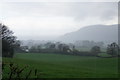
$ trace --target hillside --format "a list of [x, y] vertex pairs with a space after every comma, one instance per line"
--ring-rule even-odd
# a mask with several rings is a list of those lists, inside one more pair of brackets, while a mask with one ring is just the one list
[[118, 25], [93, 25], [91, 26], [87, 26], [82, 28], [77, 31], [69, 33], [66, 34], [60, 37], [59, 36], [59, 40], [66, 42], [71, 42], [79, 40], [90, 40], [91, 42], [91, 40], [95, 41], [99, 41], [108, 42], [106, 43], [111, 42], [117, 42], [118, 38]]

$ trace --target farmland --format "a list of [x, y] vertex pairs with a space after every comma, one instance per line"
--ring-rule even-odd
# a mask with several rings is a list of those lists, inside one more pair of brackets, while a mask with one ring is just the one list
[[[14, 55], [14, 58], [3, 58], [3, 62], [7, 64], [11, 62], [17, 65], [21, 68], [25, 66], [28, 66], [27, 69], [22, 72], [21, 76], [23, 79], [28, 71], [29, 73], [29, 70], [37, 69], [38, 75], [37, 77], [40, 78], [117, 78], [118, 76], [118, 58], [105, 58], [81, 56], [65, 55], [59, 54], [41, 53], [18, 53]], [[8, 78], [8, 71], [9, 73], [8, 65], [6, 65], [4, 70], [3, 71], [3, 78]], [[30, 78], [37, 78], [32, 74], [31, 73]]]

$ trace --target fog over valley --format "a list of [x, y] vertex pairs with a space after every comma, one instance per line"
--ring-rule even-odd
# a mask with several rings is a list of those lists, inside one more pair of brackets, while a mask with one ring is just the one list
[[0, 0], [0, 13], [1, 17], [0, 24], [0, 50], [0, 63], [2, 67], [0, 71], [2, 71], [0, 75], [3, 79], [14, 80], [27, 80], [34, 79], [36, 80], [57, 78], [64, 79], [75, 78], [79, 79], [86, 78], [84, 79], [95, 78], [109, 78], [113, 78], [117, 79], [120, 78], [119, 73], [120, 75], [118, 68], [120, 56], [120, 39], [119, 35], [120, 31], [120, 27], [118, 21], [119, 12], [120, 6], [120, 1], [118, 4], [117, 0]]
[[[32, 2], [12, 2], [8, 3], [3, 3], [1, 8], [5, 8], [0, 10], [2, 10], [2, 13], [0, 13], [2, 16], [2, 22], [9, 27], [20, 40], [54, 40], [68, 33], [74, 32], [82, 28], [87, 26], [98, 25], [98, 24], [103, 25], [110, 25], [117, 24], [118, 19], [117, 18], [118, 11], [117, 6], [118, 8], [117, 2], [105, 3], [107, 2]], [[86, 38], [87, 33], [85, 32], [83, 36], [81, 37], [82, 39], [85, 34]], [[82, 31], [81, 29], [80, 33]]]

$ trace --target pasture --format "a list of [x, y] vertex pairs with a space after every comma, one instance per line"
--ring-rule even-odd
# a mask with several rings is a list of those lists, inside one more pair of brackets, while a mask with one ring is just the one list
[[[90, 57], [78, 56], [68, 55], [44, 53], [19, 53], [15, 54], [14, 58], [3, 58], [3, 62], [7, 63], [5, 64], [12, 62], [17, 65], [21, 68], [25, 66], [28, 66], [22, 73], [21, 77], [24, 78], [27, 72], [29, 72], [29, 70], [37, 69], [38, 74], [37, 75], [38, 78], [117, 78], [118, 76], [118, 58], [108, 58]], [[7, 78], [9, 77], [8, 74], [9, 70], [7, 64], [3, 72], [3, 78]], [[35, 78], [37, 77], [32, 74], [31, 73], [30, 78]]]

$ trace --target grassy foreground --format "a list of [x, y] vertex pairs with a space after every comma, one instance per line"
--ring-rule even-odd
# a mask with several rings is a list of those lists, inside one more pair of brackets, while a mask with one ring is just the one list
[[[12, 62], [16, 64], [21, 67], [27, 66], [29, 67], [25, 70], [23, 72], [21, 76], [22, 77], [24, 78], [27, 72], [29, 72], [30, 69], [37, 69], [39, 79], [40, 78], [117, 78], [118, 76], [118, 58], [106, 58], [90, 57], [74, 56], [70, 55], [52, 54], [48, 54], [44, 53], [42, 54], [28, 53], [22, 54], [19, 53], [18, 55], [17, 53], [13, 59], [9, 58], [3, 58], [3, 62], [8, 63]], [[4, 71], [3, 72], [3, 78], [7, 78], [9, 77], [8, 74], [9, 71], [8, 66], [6, 66]], [[35, 76], [31, 74], [30, 77], [32, 78], [36, 78]]]

